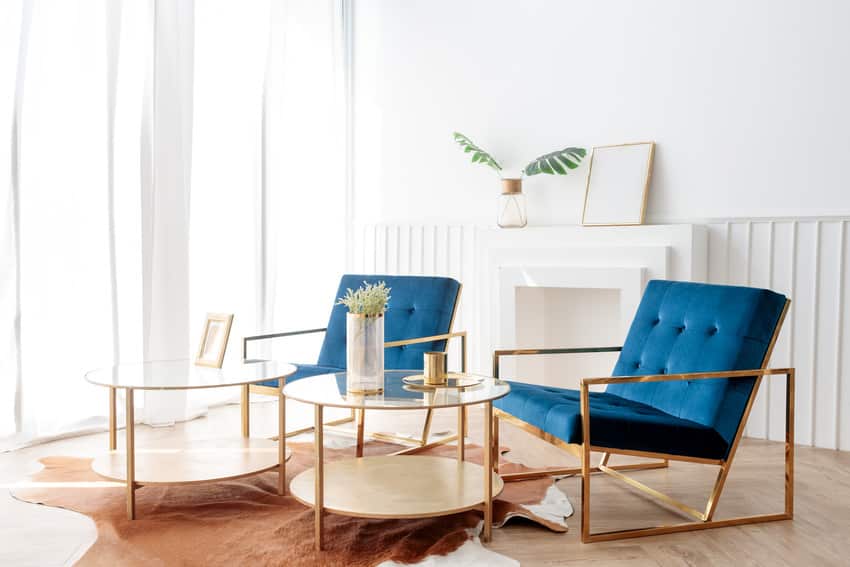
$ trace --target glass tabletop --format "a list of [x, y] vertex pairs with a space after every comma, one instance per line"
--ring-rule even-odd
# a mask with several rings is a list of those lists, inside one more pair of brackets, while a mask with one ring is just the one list
[[118, 365], [90, 371], [84, 376], [88, 382], [98, 385], [120, 388], [152, 390], [178, 390], [234, 386], [257, 383], [286, 377], [296, 373], [296, 367], [291, 364], [269, 361], [226, 364], [220, 369], [200, 366], [196, 366], [192, 360], [172, 360]]
[[440, 388], [433, 390], [426, 390], [406, 384], [402, 379], [422, 374], [422, 370], [386, 370], [383, 393], [366, 395], [347, 392], [345, 372], [308, 377], [286, 384], [284, 391], [285, 396], [294, 400], [312, 404], [333, 407], [363, 409], [410, 409], [454, 407], [481, 403], [498, 399], [508, 394], [511, 388], [507, 382], [488, 377], [466, 374], [464, 376], [481, 379], [481, 384], [463, 389], [449, 388]]

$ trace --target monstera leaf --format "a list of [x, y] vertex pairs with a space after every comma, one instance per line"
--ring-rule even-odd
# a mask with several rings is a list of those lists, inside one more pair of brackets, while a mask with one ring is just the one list
[[566, 175], [569, 169], [576, 169], [580, 163], [582, 158], [586, 156], [586, 150], [582, 148], [569, 147], [564, 149], [543, 155], [535, 159], [526, 166], [523, 171], [526, 176], [530, 176], [542, 173], [557, 175]]
[[487, 165], [497, 171], [502, 169], [501, 165], [487, 152], [479, 147], [470, 139], [464, 135], [458, 132], [453, 132], [454, 139], [463, 149], [465, 153], [473, 153], [471, 160], [474, 163], [482, 163]]

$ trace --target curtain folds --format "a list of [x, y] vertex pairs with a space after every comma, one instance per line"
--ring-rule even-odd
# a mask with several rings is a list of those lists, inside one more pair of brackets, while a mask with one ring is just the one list
[[3, 268], [0, 272], [0, 405], [0, 436], [13, 434], [24, 426], [21, 403], [20, 326], [20, 307], [19, 282], [20, 268], [18, 249], [19, 166], [21, 87], [23, 83], [31, 15], [31, 6], [21, 0], [0, 3], [0, 109], [0, 131], [4, 132], [0, 140], [0, 151], [4, 157], [0, 162], [0, 216], [0, 256], [3, 260]]
[[[6, 0], [0, 9], [0, 126], [7, 134], [2, 137], [0, 216], [0, 448], [76, 432], [104, 429], [107, 392], [83, 382], [85, 371], [119, 362], [193, 357], [206, 311], [235, 313], [228, 359], [240, 357], [240, 335], [271, 329], [324, 324], [346, 253], [346, 159], [341, 37], [342, 0], [239, 1], [235, 0]], [[141, 395], [139, 416], [148, 423], [163, 424], [192, 417], [236, 393], [211, 391], [200, 394]], [[315, 354], [286, 351], [285, 358], [308, 360]]]

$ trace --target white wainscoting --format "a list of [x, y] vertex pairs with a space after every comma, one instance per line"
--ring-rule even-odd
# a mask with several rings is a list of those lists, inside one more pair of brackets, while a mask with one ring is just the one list
[[[772, 366], [796, 366], [796, 436], [798, 443], [846, 450], [850, 448], [850, 379], [845, 355], [850, 349], [850, 313], [845, 302], [849, 268], [847, 219], [761, 219], [709, 223], [708, 278], [711, 282], [767, 287], [788, 295], [792, 302], [784, 327], [773, 352]], [[754, 437], [780, 439], [784, 436], [784, 383], [774, 378], [762, 390], [751, 415], [747, 434]]]
[[[354, 254], [351, 264], [353, 272], [400, 275], [436, 275], [452, 277], [463, 283], [461, 299], [452, 329], [469, 331], [469, 341], [475, 341], [474, 319], [474, 303], [467, 298], [474, 287], [475, 270], [474, 251], [476, 227], [472, 225], [382, 225], [361, 226], [356, 228]], [[459, 352], [457, 338], [450, 342], [449, 357], [449, 369], [459, 369]]]
[[[846, 450], [850, 449], [850, 362], [850, 314], [846, 290], [850, 277], [850, 235], [847, 227], [850, 218], [794, 218], [715, 221], [701, 222], [708, 227], [708, 282], [769, 287], [792, 298], [791, 308], [773, 354], [772, 367], [795, 366], [797, 370], [796, 437], [798, 443]], [[447, 275], [462, 281], [467, 295], [461, 302], [454, 329], [467, 329], [473, 342], [476, 336], [474, 307], [468, 296], [475, 288], [475, 241], [478, 228], [472, 225], [431, 225], [381, 224], [361, 226], [357, 229], [352, 269], [368, 273]], [[750, 437], [784, 439], [784, 384], [781, 378], [772, 378], [762, 389], [753, 410], [747, 432]]]

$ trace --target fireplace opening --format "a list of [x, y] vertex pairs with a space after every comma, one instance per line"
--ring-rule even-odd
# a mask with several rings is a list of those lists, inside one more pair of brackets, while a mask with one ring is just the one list
[[[543, 348], [621, 346], [626, 331], [623, 327], [621, 308], [621, 291], [617, 289], [516, 286], [515, 291], [516, 308], [515, 333], [518, 348]], [[516, 358], [512, 377], [523, 382], [573, 389], [578, 389], [581, 378], [590, 377], [610, 376], [618, 355], [611, 353], [545, 355]]]

